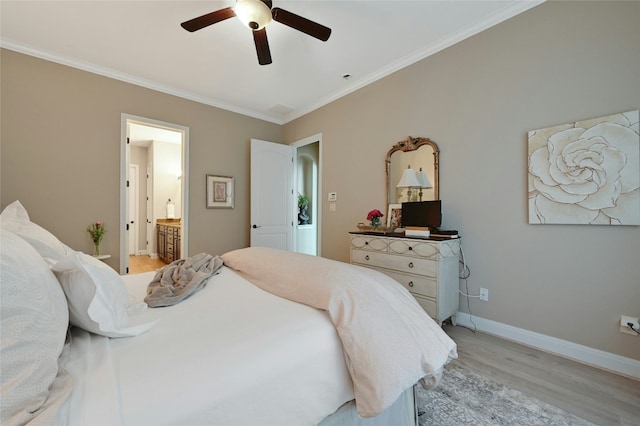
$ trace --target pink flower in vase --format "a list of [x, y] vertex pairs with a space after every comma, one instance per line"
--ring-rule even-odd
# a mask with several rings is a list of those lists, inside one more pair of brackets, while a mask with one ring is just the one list
[[375, 228], [379, 227], [381, 223], [380, 218], [384, 216], [384, 215], [381, 211], [377, 209], [374, 209], [369, 212], [367, 216], [367, 220], [370, 221], [371, 226]]

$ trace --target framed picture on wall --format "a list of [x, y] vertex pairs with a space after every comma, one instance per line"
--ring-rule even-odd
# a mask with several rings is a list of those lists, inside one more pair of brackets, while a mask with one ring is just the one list
[[206, 208], [234, 208], [234, 177], [220, 176], [206, 174], [206, 189], [207, 193], [206, 198]]
[[639, 109], [595, 118], [591, 118], [535, 130], [528, 132], [528, 181], [529, 224], [571, 224], [594, 225], [640, 225], [640, 190], [638, 186], [640, 179], [640, 138], [638, 134]]
[[392, 232], [396, 229], [402, 227], [402, 204], [389, 204], [387, 218], [387, 229]]

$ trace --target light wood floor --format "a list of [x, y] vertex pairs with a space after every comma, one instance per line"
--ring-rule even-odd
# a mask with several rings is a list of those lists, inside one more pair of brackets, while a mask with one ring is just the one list
[[129, 260], [129, 274], [134, 274], [152, 271], [155, 271], [165, 265], [163, 261], [159, 259], [153, 259], [147, 255], [130, 255]]
[[483, 333], [477, 332], [458, 326], [445, 325], [444, 330], [458, 345], [459, 362], [498, 382], [579, 416], [598, 425], [640, 425], [640, 381], [605, 371]]

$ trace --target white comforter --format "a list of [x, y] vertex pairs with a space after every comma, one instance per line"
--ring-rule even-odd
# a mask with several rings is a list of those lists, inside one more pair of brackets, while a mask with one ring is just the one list
[[[79, 425], [188, 425], [209, 424], [232, 425], [314, 425], [354, 397], [351, 380], [344, 361], [342, 346], [331, 321], [325, 312], [272, 295], [249, 283], [226, 266], [220, 274], [212, 277], [204, 289], [175, 306], [148, 310], [133, 319], [137, 323], [160, 320], [151, 330], [137, 337], [110, 339], [75, 329], [68, 368], [75, 381], [73, 393], [59, 414], [58, 424]], [[135, 300], [142, 300], [153, 273], [126, 277], [127, 287]]]
[[224, 263], [261, 288], [279, 296], [327, 311], [341, 339], [347, 364], [353, 383], [358, 414], [362, 417], [374, 417], [393, 404], [402, 393], [419, 381], [430, 388], [436, 386], [441, 376], [444, 365], [457, 356], [456, 345], [426, 313], [406, 289], [393, 279], [377, 271], [315, 256], [261, 247], [250, 247], [225, 253], [222, 257]]

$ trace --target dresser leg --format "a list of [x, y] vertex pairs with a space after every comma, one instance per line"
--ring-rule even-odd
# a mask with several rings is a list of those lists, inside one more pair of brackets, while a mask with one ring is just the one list
[[455, 313], [450, 317], [451, 321], [451, 324], [454, 326], [458, 325], [457, 324], [457, 313]]

